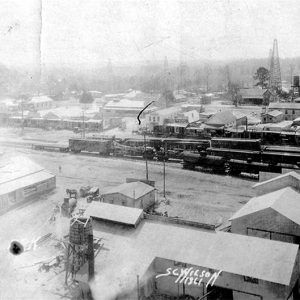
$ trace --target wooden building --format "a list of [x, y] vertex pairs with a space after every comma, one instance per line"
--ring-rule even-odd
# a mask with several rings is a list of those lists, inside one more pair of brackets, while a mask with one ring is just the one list
[[264, 238], [274, 240], [292, 243], [299, 245], [300, 243], [300, 194], [290, 187], [287, 187], [282, 189], [253, 198], [230, 218], [231, 222], [231, 232], [234, 233]]
[[18, 156], [1, 162], [5, 165], [0, 168], [0, 213], [6, 211], [10, 208], [14, 207], [25, 201], [44, 193], [48, 192], [56, 187], [56, 176], [25, 157]]
[[125, 183], [115, 187], [111, 188], [107, 191], [101, 194], [101, 201], [107, 203], [131, 207], [146, 209], [154, 205], [155, 201], [155, 188], [149, 185], [142, 182], [137, 181], [135, 182]]

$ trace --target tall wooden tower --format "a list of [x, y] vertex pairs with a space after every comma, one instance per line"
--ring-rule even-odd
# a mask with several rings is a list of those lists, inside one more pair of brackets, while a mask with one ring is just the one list
[[270, 72], [269, 87], [274, 90], [280, 89], [282, 88], [281, 77], [280, 64], [279, 60], [278, 47], [277, 39], [275, 39], [273, 45], [273, 49], [270, 64]]

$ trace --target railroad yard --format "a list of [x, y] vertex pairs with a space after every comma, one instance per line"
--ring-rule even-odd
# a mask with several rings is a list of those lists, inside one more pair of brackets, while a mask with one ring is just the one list
[[[0, 231], [1, 241], [1, 254], [3, 258], [0, 264], [2, 283], [11, 288], [7, 294], [0, 294], [6, 299], [17, 299], [12, 296], [21, 293], [26, 297], [42, 297], [39, 299], [61, 299], [61, 296], [70, 296], [70, 290], [65, 288], [63, 284], [64, 276], [63, 267], [61, 266], [47, 272], [37, 270], [40, 266], [36, 263], [57, 255], [57, 248], [54, 247], [55, 241], [48, 242], [41, 247], [17, 257], [11, 255], [7, 250], [11, 241], [16, 240], [26, 243], [51, 232], [55, 236], [60, 236], [67, 233], [68, 219], [57, 219], [55, 223], [48, 224], [48, 220], [56, 204], [61, 204], [65, 195], [65, 187], [78, 189], [82, 186], [90, 185], [99, 187], [100, 191], [107, 187], [123, 183], [127, 177], [145, 178], [145, 165], [144, 161], [115, 158], [93, 157], [65, 153], [49, 152], [42, 152], [23, 147], [4, 146], [2, 142], [0, 149], [3, 158], [8, 158], [17, 155], [25, 155], [56, 175], [57, 186], [55, 190], [47, 195], [40, 196], [12, 211], [0, 216], [2, 223]], [[166, 173], [166, 198], [170, 201], [168, 205], [162, 204], [158, 207], [158, 211], [167, 211], [169, 216], [177, 216], [182, 219], [214, 224], [220, 223], [228, 218], [254, 195], [251, 187], [254, 181], [185, 170], [181, 169], [181, 165], [168, 163]], [[162, 186], [163, 178], [162, 162], [149, 162], [149, 179], [155, 181], [159, 200], [163, 200]], [[12, 285], [14, 281], [19, 283], [20, 290], [18, 290], [18, 284]], [[59, 166], [63, 167], [59, 173]], [[10, 228], [14, 228], [13, 235]]]

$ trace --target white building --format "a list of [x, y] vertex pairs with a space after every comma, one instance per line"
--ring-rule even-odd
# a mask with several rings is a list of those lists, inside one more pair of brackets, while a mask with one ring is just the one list
[[34, 97], [28, 102], [29, 106], [30, 106], [36, 110], [42, 110], [51, 109], [54, 105], [54, 100], [47, 96], [37, 96], [35, 97]]
[[145, 105], [144, 101], [138, 101], [126, 99], [122, 99], [120, 100], [112, 100], [110, 101], [104, 106], [103, 111], [106, 116], [123, 116], [123, 117], [127, 116], [136, 115], [137, 116], [142, 109], [143, 109]]
[[56, 176], [25, 157], [18, 156], [11, 159], [6, 159], [1, 161], [0, 176], [0, 212], [5, 211], [10, 208], [18, 205], [19, 203], [55, 188], [56, 184]]

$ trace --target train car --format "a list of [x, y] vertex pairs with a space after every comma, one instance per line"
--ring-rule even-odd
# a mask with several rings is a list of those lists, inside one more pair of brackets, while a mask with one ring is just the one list
[[210, 155], [215, 156], [221, 156], [225, 159], [227, 160], [234, 159], [238, 159], [248, 161], [253, 161], [260, 162], [262, 158], [261, 157], [261, 151], [243, 150], [238, 149], [222, 148], [211, 148], [211, 147], [207, 149], [207, 153]]
[[300, 155], [300, 147], [290, 146], [277, 146], [273, 145], [275, 146], [265, 146], [263, 147], [263, 151], [280, 152], [297, 153]]
[[247, 139], [223, 138], [213, 138], [211, 141], [211, 147], [207, 148], [207, 154], [215, 156], [220, 156], [225, 157], [223, 158], [227, 160], [234, 159], [238, 159], [248, 161], [261, 161], [261, 139], [253, 139], [255, 140]]
[[226, 161], [223, 157], [219, 156], [215, 156], [207, 155], [204, 152], [200, 153], [198, 153], [187, 151], [183, 152], [183, 168], [186, 169], [194, 170], [197, 166], [205, 169], [209, 169], [217, 173], [225, 173], [226, 171]]
[[246, 150], [256, 151], [260, 151], [261, 149], [261, 140], [259, 139], [246, 139], [226, 138], [212, 138], [211, 141], [211, 148], [235, 149]]
[[61, 145], [57, 145], [39, 144], [32, 144], [32, 149], [37, 150], [47, 151], [64, 152], [66, 153], [69, 152], [69, 147], [67, 146]]
[[230, 174], [236, 176], [242, 174], [240, 173], [259, 174], [260, 171], [267, 172], [277, 173], [281, 173], [282, 169], [280, 166], [276, 166], [268, 164], [269, 163], [255, 162], [249, 162], [242, 160], [232, 159], [228, 161], [229, 172]]
[[69, 139], [69, 147], [70, 151], [77, 153], [83, 152], [98, 153], [101, 155], [110, 155], [113, 149], [112, 148], [112, 141], [108, 140], [104, 140], [96, 139], [98, 140], [86, 139], [80, 139], [72, 138], [74, 139]]
[[285, 152], [284, 150], [280, 152], [278, 151], [263, 151], [262, 156], [262, 161], [265, 162], [266, 162], [272, 165], [282, 164], [295, 165], [300, 165], [300, 153], [298, 152]]

